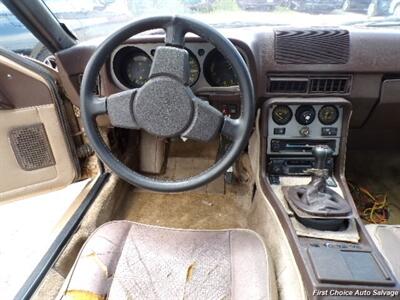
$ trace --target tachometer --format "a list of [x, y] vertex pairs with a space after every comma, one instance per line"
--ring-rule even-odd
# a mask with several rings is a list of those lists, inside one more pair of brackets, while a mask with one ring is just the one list
[[207, 81], [211, 86], [222, 87], [227, 87], [235, 85], [238, 85], [238, 80], [232, 66], [218, 50], [214, 48], [207, 56], [204, 63], [204, 75]]
[[187, 50], [189, 54], [189, 65], [190, 69], [189, 78], [189, 86], [193, 86], [197, 81], [200, 75], [200, 65], [196, 57], [191, 51], [187, 49]]

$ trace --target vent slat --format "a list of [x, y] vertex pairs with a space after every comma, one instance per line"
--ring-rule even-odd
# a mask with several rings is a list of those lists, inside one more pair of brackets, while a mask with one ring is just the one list
[[[348, 92], [347, 89], [349, 78], [311, 78], [310, 81], [310, 93], [316, 93], [333, 94], [331, 93], [338, 94], [343, 94]], [[313, 88], [316, 86], [318, 88]]]
[[300, 30], [279, 30], [275, 31], [275, 61], [279, 64], [344, 64], [348, 62], [349, 56], [349, 32], [346, 30]]
[[300, 80], [272, 79], [270, 82], [269, 91], [272, 93], [306, 93], [307, 89], [308, 81], [306, 80], [298, 81]]
[[319, 77], [312, 76], [308, 77], [270, 77], [269, 80], [268, 92], [272, 93], [289, 94], [307, 94], [305, 93], [314, 94], [345, 94], [349, 92], [350, 82], [351, 77], [347, 76], [339, 77]]

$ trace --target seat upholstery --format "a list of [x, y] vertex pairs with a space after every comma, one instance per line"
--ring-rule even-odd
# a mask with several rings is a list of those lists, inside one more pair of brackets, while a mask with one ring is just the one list
[[233, 299], [270, 299], [276, 296], [273, 273], [264, 244], [255, 232], [241, 229], [223, 230], [188, 230], [164, 228], [125, 221], [115, 221], [104, 224], [94, 232], [83, 247], [65, 284], [61, 297], [63, 299], [81, 299], [78, 295], [90, 295], [91, 299]]
[[400, 280], [400, 225], [371, 225], [366, 226], [369, 233], [380, 251], [388, 262], [395, 276]]

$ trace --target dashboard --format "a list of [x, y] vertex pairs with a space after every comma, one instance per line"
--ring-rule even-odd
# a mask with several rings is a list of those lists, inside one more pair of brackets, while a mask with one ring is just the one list
[[[400, 31], [392, 29], [346, 27], [318, 28], [245, 27], [219, 29], [221, 33], [233, 43], [245, 59], [253, 80], [255, 95], [258, 107], [275, 98], [295, 98], [306, 103], [307, 99], [322, 98], [328, 103], [332, 97], [341, 97], [351, 102], [352, 106], [349, 146], [369, 148], [383, 144], [400, 146], [400, 140], [392, 137], [398, 136], [400, 108], [400, 46]], [[190, 55], [190, 86], [197, 96], [207, 101], [225, 114], [236, 118], [240, 112], [240, 93], [235, 74], [230, 65], [211, 44], [192, 34], [186, 36], [185, 46]], [[132, 37], [115, 49], [99, 75], [98, 93], [105, 96], [143, 85], [147, 80], [156, 47], [164, 44], [164, 36], [160, 34], [145, 34]], [[57, 65], [63, 81], [68, 96], [75, 105], [79, 106], [79, 87], [83, 72], [89, 59], [102, 39], [98, 39], [82, 43], [56, 54]], [[337, 113], [335, 108], [314, 107], [315, 112], [306, 109], [303, 113], [297, 112], [298, 107], [279, 107], [271, 117], [276, 127], [295, 128], [288, 126], [301, 119], [298, 115], [310, 114], [314, 124], [329, 127], [320, 122], [323, 118], [335, 120]]]

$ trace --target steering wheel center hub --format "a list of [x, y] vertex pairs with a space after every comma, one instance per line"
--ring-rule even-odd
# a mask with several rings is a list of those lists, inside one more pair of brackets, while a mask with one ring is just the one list
[[193, 115], [193, 109], [192, 94], [191, 90], [175, 79], [165, 76], [160, 76], [149, 80], [138, 92], [135, 100], [133, 104], [133, 114], [136, 121], [144, 130], [154, 135], [162, 137], [175, 137], [180, 135], [191, 123]]

